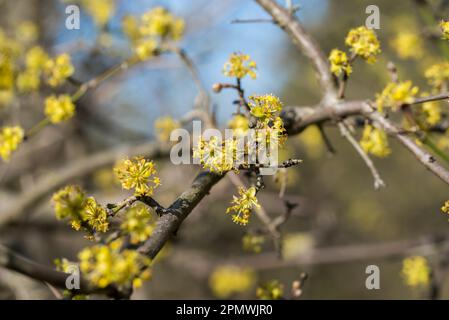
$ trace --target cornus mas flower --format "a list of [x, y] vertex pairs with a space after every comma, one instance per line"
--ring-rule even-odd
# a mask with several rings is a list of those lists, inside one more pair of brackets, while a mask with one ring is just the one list
[[47, 60], [44, 66], [44, 74], [46, 75], [48, 84], [53, 87], [56, 87], [64, 83], [67, 78], [71, 76], [74, 72], [74, 68], [71, 62], [71, 57], [67, 54], [61, 54], [55, 58]]
[[442, 33], [442, 38], [446, 40], [449, 40], [449, 21], [446, 21], [442, 20], [439, 25]]
[[16, 38], [21, 40], [21, 42], [25, 44], [29, 44], [37, 40], [39, 33], [37, 25], [30, 21], [24, 21], [20, 22], [15, 33]]
[[[417, 106], [413, 110], [414, 115], [416, 121], [420, 127], [425, 129], [434, 126], [440, 122], [442, 117], [441, 102], [439, 101], [430, 101]], [[430, 96], [426, 91], [420, 96], [425, 97]]]
[[246, 234], [242, 239], [242, 246], [244, 251], [255, 253], [260, 253], [262, 250], [262, 246], [265, 242], [265, 237], [261, 235], [251, 234]]
[[261, 121], [266, 123], [275, 119], [279, 115], [282, 108], [282, 104], [279, 98], [271, 94], [265, 95], [253, 95], [249, 97], [249, 103], [250, 109], [251, 114], [257, 118]]
[[130, 235], [130, 242], [133, 244], [137, 244], [142, 242], [148, 239], [154, 230], [155, 222], [152, 216], [150, 210], [146, 206], [142, 205], [136, 205], [127, 210], [123, 221], [120, 227], [121, 229]]
[[25, 56], [25, 60], [26, 68], [38, 71], [42, 71], [44, 69], [45, 65], [49, 58], [48, 55], [42, 47], [38, 46], [34, 46], [27, 52]]
[[[114, 241], [107, 245], [97, 245], [83, 249], [78, 255], [80, 262], [80, 270], [92, 284], [102, 288], [112, 284], [122, 287], [126, 287], [132, 285], [135, 287], [141, 286], [142, 281], [150, 278], [151, 274], [149, 268], [151, 260], [134, 250], [121, 250], [122, 242], [120, 239]], [[145, 267], [147, 269], [142, 272]]]
[[440, 91], [449, 81], [449, 62], [443, 61], [444, 62], [437, 63], [432, 65], [428, 68], [425, 71], [424, 75], [426, 78], [428, 82], [435, 90]]
[[243, 115], [238, 114], [233, 117], [228, 123], [228, 128], [232, 129], [234, 134], [238, 136], [246, 134], [249, 128], [249, 122], [248, 118]]
[[413, 256], [403, 260], [403, 265], [401, 273], [406, 284], [413, 287], [424, 285], [428, 285], [430, 281], [430, 269], [428, 265], [427, 259], [421, 256]]
[[262, 285], [257, 288], [256, 293], [257, 298], [261, 299], [262, 300], [277, 300], [282, 298], [284, 293], [284, 286], [277, 280], [272, 280]]
[[378, 157], [385, 157], [389, 155], [391, 151], [389, 147], [386, 133], [382, 130], [374, 127], [371, 125], [367, 124], [364, 128], [361, 140], [360, 139], [360, 144], [362, 148], [366, 153], [370, 153]]
[[449, 200], [447, 200], [441, 208], [441, 211], [444, 213], [449, 214]]
[[247, 292], [249, 290], [253, 287], [256, 281], [256, 274], [252, 269], [248, 268], [243, 268], [236, 266], [230, 265], [222, 266], [215, 269], [209, 278], [209, 285], [213, 293], [216, 297], [224, 299], [229, 297], [235, 294]]
[[143, 61], [149, 59], [153, 57], [157, 49], [158, 45], [156, 40], [152, 39], [143, 39], [136, 42], [135, 47], [135, 51], [138, 58]]
[[255, 62], [251, 60], [249, 55], [241, 53], [232, 53], [227, 61], [224, 65], [223, 70], [223, 74], [226, 76], [241, 79], [248, 75], [253, 79], [256, 79], [257, 75], [255, 71], [258, 68]]
[[97, 0], [93, 1], [89, 0], [81, 0], [80, 2], [83, 7], [87, 12], [92, 17], [96, 24], [100, 27], [104, 25], [110, 20], [113, 15], [115, 11], [115, 0]]
[[160, 179], [156, 175], [156, 171], [154, 163], [152, 161], [148, 161], [142, 157], [133, 157], [135, 158], [121, 161], [114, 169], [116, 176], [121, 183], [122, 187], [127, 190], [134, 189], [136, 195], [146, 195], [151, 196], [156, 188], [160, 185]]
[[235, 212], [232, 216], [233, 222], [243, 225], [247, 225], [248, 224], [251, 211], [254, 207], [258, 207], [260, 206], [256, 197], [256, 187], [251, 187], [247, 189], [243, 187], [239, 187], [238, 192], [240, 196], [233, 196], [233, 201], [230, 203], [234, 205], [226, 209], [226, 213]]
[[154, 128], [156, 136], [159, 141], [168, 142], [170, 139], [170, 135], [172, 131], [176, 129], [181, 127], [181, 124], [171, 116], [167, 116], [156, 119], [156, 120], [154, 124]]
[[384, 107], [391, 107], [395, 111], [405, 104], [409, 104], [413, 102], [419, 90], [418, 86], [413, 86], [413, 83], [410, 81], [403, 81], [405, 82], [393, 83], [389, 83], [380, 94], [376, 95], [376, 104], [379, 112], [383, 112]]
[[17, 75], [16, 83], [18, 91], [22, 93], [24, 93], [38, 90], [41, 82], [40, 79], [40, 73], [37, 71], [33, 69], [27, 69]]
[[417, 59], [421, 58], [424, 54], [423, 43], [422, 39], [416, 32], [410, 31], [401, 31], [391, 40], [390, 44], [400, 58], [405, 59], [410, 58]]
[[338, 76], [343, 75], [342, 74], [347, 76], [351, 74], [352, 72], [352, 68], [350, 64], [346, 53], [338, 49], [333, 49], [329, 55], [330, 69], [333, 74], [338, 77]]
[[376, 62], [376, 56], [381, 53], [380, 44], [374, 31], [369, 29], [363, 26], [350, 30], [345, 40], [346, 45], [350, 47], [352, 52], [366, 60], [368, 63], [372, 63]]
[[171, 40], [178, 40], [182, 38], [184, 32], [185, 24], [184, 20], [173, 15], [166, 9], [162, 7], [157, 7], [143, 14], [141, 20], [142, 23], [139, 30], [142, 35], [147, 36], [155, 36], [163, 38], [167, 38]]
[[219, 137], [213, 136], [207, 141], [200, 137], [197, 145], [193, 149], [193, 157], [199, 160], [204, 169], [220, 174], [233, 169], [238, 169], [233, 167], [234, 161], [238, 156], [239, 149], [237, 147], [237, 141], [232, 138], [222, 141]]
[[13, 151], [15, 151], [23, 140], [24, 136], [24, 132], [22, 128], [18, 126], [8, 126], [0, 129], [0, 156], [3, 160], [8, 161]]
[[55, 214], [57, 219], [69, 219], [72, 227], [73, 228], [78, 231], [83, 227], [87, 232], [104, 232], [108, 231], [109, 226], [107, 213], [105, 209], [99, 205], [93, 197], [86, 198], [86, 192], [78, 186], [67, 186], [54, 194], [52, 198]]
[[55, 124], [60, 122], [65, 121], [73, 117], [75, 113], [75, 105], [69, 95], [60, 95], [58, 96], [52, 95], [47, 97], [45, 101], [45, 108], [44, 110], [45, 114], [50, 121]]

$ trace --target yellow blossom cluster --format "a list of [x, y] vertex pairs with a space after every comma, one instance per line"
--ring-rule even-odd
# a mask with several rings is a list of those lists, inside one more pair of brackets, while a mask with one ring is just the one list
[[162, 7], [155, 7], [142, 15], [139, 19], [132, 16], [126, 16], [123, 20], [122, 24], [125, 35], [129, 38], [133, 45], [134, 50], [137, 56], [141, 60], [145, 60], [151, 58], [164, 42], [169, 41], [177, 41], [181, 39], [183, 35], [185, 27], [185, 23], [183, 19], [175, 16], [166, 9]]
[[376, 62], [376, 56], [381, 53], [380, 44], [374, 31], [364, 26], [359, 27], [350, 30], [345, 40], [346, 45], [350, 47], [351, 52], [365, 59], [368, 63], [372, 63]]
[[223, 70], [224, 75], [228, 77], [234, 77], [239, 79], [243, 79], [248, 74], [252, 79], [256, 79], [257, 75], [255, 71], [257, 68], [256, 62], [251, 59], [249, 55], [241, 53], [232, 53], [227, 61], [224, 65]]
[[352, 67], [350, 63], [346, 53], [338, 49], [333, 49], [330, 54], [328, 59], [329, 59], [331, 71], [337, 77], [341, 75], [348, 76], [352, 73]]
[[442, 38], [446, 40], [449, 40], [449, 21], [442, 20], [439, 25], [442, 33]]
[[248, 252], [256, 253], [260, 253], [262, 251], [262, 247], [265, 242], [265, 238], [263, 235], [253, 234], [247, 233], [242, 239], [242, 245], [244, 250]]
[[107, 232], [109, 227], [108, 216], [106, 210], [98, 204], [94, 198], [90, 197], [86, 197], [86, 193], [78, 186], [69, 185], [65, 187], [54, 194], [52, 200], [57, 219], [70, 219], [71, 225], [75, 230], [79, 230], [82, 228], [89, 232]]
[[135, 157], [133, 158], [124, 160], [118, 163], [114, 169], [114, 173], [120, 182], [123, 188], [127, 190], [134, 189], [136, 195], [146, 195], [151, 196], [156, 188], [160, 185], [160, 179], [156, 176], [157, 172], [154, 164], [152, 161], [148, 161], [142, 157]]
[[376, 104], [379, 112], [383, 112], [385, 107], [389, 107], [396, 111], [402, 106], [414, 102], [415, 98], [419, 91], [418, 87], [413, 85], [412, 81], [402, 81], [404, 82], [395, 83], [391, 82], [385, 87], [381, 93], [376, 95]]
[[68, 78], [74, 73], [74, 68], [72, 64], [70, 55], [66, 54], [62, 54], [53, 58], [49, 58], [45, 63], [44, 68], [44, 74], [47, 79], [47, 83], [52, 87], [56, 87], [62, 85], [66, 80]]
[[141, 204], [139, 204], [134, 206], [127, 210], [123, 221], [121, 224], [120, 228], [128, 234], [130, 235], [130, 242], [133, 244], [137, 244], [143, 242], [149, 238], [153, 231], [155, 226], [155, 221], [148, 207]]
[[233, 196], [232, 205], [231, 207], [227, 208], [226, 213], [235, 212], [232, 215], [232, 219], [234, 223], [242, 225], [247, 225], [249, 221], [250, 216], [252, 209], [260, 207], [258, 200], [256, 197], [257, 189], [253, 186], [247, 189], [243, 187], [239, 187], [238, 192], [240, 196]]
[[402, 268], [401, 273], [405, 282], [408, 286], [415, 287], [429, 284], [431, 275], [430, 269], [428, 264], [427, 259], [421, 256], [413, 256], [407, 258], [403, 260], [403, 264]]
[[24, 136], [24, 132], [22, 128], [18, 126], [9, 126], [1, 128], [0, 133], [0, 157], [5, 161], [9, 160], [13, 151], [15, 151], [23, 140]]
[[198, 142], [193, 148], [193, 157], [199, 160], [203, 168], [215, 173], [221, 174], [224, 172], [232, 170], [237, 170], [239, 169], [233, 166], [237, 163], [237, 159], [240, 159], [242, 152], [238, 145], [236, 140], [232, 138], [224, 140], [217, 136], [212, 136], [209, 140], [205, 140], [203, 137], [199, 137]]
[[154, 128], [156, 136], [159, 141], [166, 142], [170, 141], [170, 135], [172, 131], [181, 127], [181, 126], [180, 122], [174, 119], [170, 116], [166, 116], [156, 119], [156, 120], [154, 124]]
[[445, 88], [449, 81], [449, 62], [443, 61], [432, 65], [426, 69], [424, 75], [431, 86], [438, 92]]
[[122, 249], [123, 242], [119, 239], [105, 245], [97, 245], [83, 249], [78, 255], [80, 263], [80, 270], [91, 283], [101, 288], [107, 287], [109, 285], [113, 284], [120, 287], [127, 287], [129, 286], [140, 287], [143, 281], [150, 278], [151, 274], [149, 268], [151, 260], [134, 250]]
[[284, 293], [284, 286], [277, 280], [272, 280], [262, 285], [257, 288], [256, 293], [257, 298], [261, 299], [262, 300], [278, 300], [282, 298]]
[[93, 1], [89, 0], [81, 0], [80, 2], [82, 6], [93, 19], [97, 25], [102, 26], [106, 24], [110, 20], [113, 15], [115, 11], [115, 0], [97, 0]]
[[248, 268], [244, 268], [236, 266], [230, 265], [222, 266], [215, 269], [209, 278], [209, 285], [214, 295], [219, 298], [223, 299], [231, 297], [233, 295], [246, 292], [251, 289], [254, 285], [256, 281], [256, 274], [252, 269]]
[[[439, 101], [429, 101], [417, 106], [413, 111], [415, 115], [415, 120], [421, 128], [426, 129], [430, 128], [436, 125], [441, 121], [442, 117], [441, 102]], [[423, 92], [422, 97], [427, 97], [428, 93]]]
[[449, 200], [447, 200], [441, 208], [441, 211], [444, 213], [449, 214]]
[[391, 40], [390, 44], [400, 58], [405, 59], [411, 58], [414, 59], [419, 59], [423, 57], [424, 53], [424, 47], [422, 38], [415, 32], [411, 31], [401, 31]]
[[391, 149], [389, 147], [386, 132], [378, 128], [376, 128], [371, 125], [367, 124], [364, 128], [361, 140], [360, 139], [360, 144], [362, 148], [366, 153], [370, 153], [378, 157], [386, 157], [391, 153]]
[[44, 110], [45, 114], [50, 121], [55, 124], [64, 121], [68, 120], [74, 116], [76, 107], [72, 100], [72, 98], [68, 95], [60, 95], [58, 96], [52, 95], [47, 97], [45, 101], [45, 108]]

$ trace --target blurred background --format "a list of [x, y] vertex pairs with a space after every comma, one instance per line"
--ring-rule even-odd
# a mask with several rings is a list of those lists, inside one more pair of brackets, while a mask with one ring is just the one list
[[[289, 170], [288, 199], [299, 204], [283, 228], [284, 260], [279, 260], [268, 237], [260, 254], [244, 252], [241, 238], [262, 226], [254, 216], [247, 228], [235, 225], [225, 211], [237, 189], [227, 180], [221, 181], [183, 224], [177, 236], [154, 267], [153, 278], [132, 296], [136, 299], [177, 299], [216, 298], [208, 280], [217, 267], [232, 263], [251, 268], [255, 275], [247, 289], [224, 298], [254, 298], [257, 285], [273, 279], [283, 283], [287, 295], [292, 282], [304, 271], [308, 274], [301, 299], [395, 299], [428, 298], [429, 287], [409, 288], [401, 277], [402, 259], [414, 253], [412, 249], [382, 258], [375, 253], [406, 243], [448, 235], [449, 219], [439, 209], [448, 198], [447, 186], [416, 161], [413, 156], [390, 138], [392, 154], [384, 159], [373, 159], [388, 187], [375, 191], [370, 173], [361, 159], [331, 124], [326, 131], [336, 150], [334, 155], [329, 154], [317, 129], [312, 127], [290, 138], [285, 156], [304, 159], [303, 165]], [[197, 0], [185, 1], [117, 0], [110, 20], [100, 27], [81, 5], [81, 29], [68, 31], [65, 27], [65, 8], [68, 3], [55, 0], [2, 0], [0, 4], [0, 25], [5, 33], [14, 35], [20, 21], [31, 21], [39, 27], [38, 43], [51, 53], [70, 53], [76, 68], [74, 78], [83, 83], [130, 56], [130, 46], [121, 30], [121, 20], [128, 14], [140, 15], [152, 7], [161, 5], [186, 20], [186, 33], [180, 45], [191, 57], [209, 94], [220, 125], [224, 127], [234, 111], [235, 92], [212, 93], [211, 86], [217, 82], [226, 82], [221, 69], [229, 54], [237, 51], [249, 54], [259, 67], [257, 80], [245, 79], [243, 85], [247, 94], [275, 93], [286, 105], [313, 105], [319, 101], [320, 91], [310, 64], [296, 49], [282, 30], [272, 23], [231, 23], [237, 19], [267, 19], [268, 15], [252, 0]], [[0, 164], [0, 214], [11, 211], [38, 182], [56, 170], [99, 153], [116, 149], [138, 145], [154, 139], [153, 121], [162, 116], [180, 117], [192, 108], [197, 91], [188, 71], [175, 55], [163, 55], [116, 75], [82, 98], [77, 105], [77, 116], [63, 126], [49, 126], [21, 147], [10, 162]], [[347, 90], [347, 98], [373, 98], [389, 81], [387, 62], [395, 62], [401, 80], [410, 79], [425, 91], [424, 69], [432, 63], [449, 57], [430, 31], [449, 10], [448, 1], [328, 0], [297, 0], [300, 7], [297, 16], [318, 41], [326, 54], [335, 47], [344, 48], [344, 39], [349, 29], [365, 24], [367, 5], [379, 6], [381, 28], [376, 32], [381, 42], [382, 54], [376, 64], [370, 65], [357, 60]], [[78, 251], [89, 244], [81, 235], [53, 217], [49, 194], [34, 202], [20, 221], [9, 224], [0, 231], [0, 242], [42, 263], [52, 266], [54, 258], [63, 257], [74, 260]], [[174, 166], [165, 158], [156, 161], [162, 182], [154, 197], [166, 207], [184, 190], [199, 170], [197, 166]], [[102, 203], [113, 203], [128, 196], [114, 180], [110, 164], [67, 182], [82, 185]], [[0, 299], [53, 299], [53, 294], [46, 285], [3, 269], [0, 273]], [[19, 123], [27, 129], [42, 118], [42, 102], [48, 91], [19, 98], [0, 108], [0, 124]], [[284, 211], [275, 182], [267, 181], [267, 188], [257, 196], [271, 217], [276, 217]], [[404, 55], [396, 38], [404, 30], [419, 34], [421, 53]], [[380, 267], [380, 290], [366, 290], [366, 267], [373, 264]], [[343, 248], [347, 246], [366, 253], [365, 258], [355, 259], [335, 251], [327, 257], [325, 248]], [[449, 282], [441, 277], [441, 297], [449, 298]], [[429, 260], [432, 265], [443, 259], [441, 255], [429, 254]], [[313, 259], [314, 252], [321, 252], [323, 259]]]

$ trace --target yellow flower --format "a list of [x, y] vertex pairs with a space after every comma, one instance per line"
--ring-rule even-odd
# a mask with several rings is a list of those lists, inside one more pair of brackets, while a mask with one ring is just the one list
[[[440, 101], [429, 101], [431, 102], [426, 102], [418, 106], [417, 105], [413, 112], [417, 114], [415, 118], [420, 126], [425, 129], [435, 126], [441, 120], [442, 116], [442, 112], [441, 108]], [[427, 97], [429, 93], [423, 93], [421, 97]]]
[[256, 253], [260, 253], [262, 250], [262, 245], [263, 245], [265, 241], [265, 237], [262, 235], [251, 234], [247, 233], [242, 239], [242, 245], [244, 250], [248, 252]]
[[167, 142], [170, 141], [170, 135], [172, 131], [176, 129], [181, 127], [180, 123], [172, 117], [170, 116], [164, 116], [166, 117], [157, 118], [154, 124], [154, 128], [156, 136], [159, 141]]
[[396, 52], [400, 58], [406, 59], [409, 58], [418, 59], [422, 58], [424, 54], [423, 43], [422, 39], [417, 33], [410, 31], [400, 31], [396, 36], [396, 37], [391, 40], [390, 44]]
[[46, 98], [45, 103], [45, 114], [50, 121], [55, 124], [60, 122], [65, 121], [73, 117], [75, 113], [75, 106], [70, 96], [68, 95], [63, 95], [57, 96], [53, 95]]
[[139, 23], [137, 18], [133, 16], [129, 15], [128, 15], [123, 18], [122, 23], [122, 29], [124, 34], [130, 39], [132, 43], [135, 43], [141, 36], [139, 29]]
[[0, 156], [3, 160], [8, 161], [13, 151], [15, 151], [23, 140], [24, 136], [24, 132], [22, 128], [18, 126], [9, 126], [3, 127], [0, 131]]
[[243, 115], [238, 114], [233, 117], [228, 123], [228, 127], [233, 130], [233, 133], [237, 136], [243, 135], [248, 132], [249, 126], [249, 122], [248, 118]]
[[[113, 284], [122, 287], [133, 285], [140, 285], [143, 280], [147, 280], [151, 275], [149, 268], [151, 260], [134, 250], [125, 249], [121, 251], [122, 243], [120, 239], [114, 241], [107, 245], [97, 245], [83, 249], [78, 255], [80, 262], [80, 270], [93, 285], [103, 288]], [[142, 272], [143, 268], [147, 270]]]
[[71, 185], [63, 188], [57, 192], [53, 194], [52, 199], [56, 217], [58, 219], [62, 219], [69, 218], [77, 220], [82, 220], [81, 212], [83, 209], [85, 204], [86, 198], [85, 192], [78, 186]]
[[279, 115], [282, 108], [282, 104], [279, 98], [271, 94], [265, 95], [253, 95], [249, 97], [249, 105], [251, 109], [251, 114], [255, 117], [262, 121], [268, 123], [266, 122], [272, 121]]
[[108, 216], [106, 210], [98, 204], [94, 198], [91, 197], [87, 198], [83, 208], [83, 216], [88, 225], [96, 231], [105, 233], [104, 232], [108, 231], [109, 225], [107, 220]]
[[272, 280], [258, 287], [256, 291], [256, 295], [259, 299], [264, 300], [277, 300], [282, 298], [284, 293], [284, 286], [277, 280]]
[[403, 260], [403, 265], [401, 273], [405, 282], [408, 286], [415, 287], [423, 285], [428, 285], [430, 281], [430, 269], [428, 265], [427, 259], [421, 256], [413, 256]]
[[91, 15], [97, 25], [102, 26], [106, 24], [110, 20], [113, 15], [115, 11], [115, 0], [82, 0], [81, 3], [90, 16]]
[[146, 195], [151, 196], [153, 193], [155, 188], [160, 185], [160, 181], [156, 174], [155, 164], [151, 161], [148, 161], [142, 157], [135, 157], [132, 159], [127, 159], [120, 162], [114, 169], [116, 176], [121, 183], [123, 188], [127, 190], [135, 189], [135, 195]]
[[45, 65], [49, 58], [47, 54], [43, 48], [39, 46], [36, 46], [32, 48], [26, 53], [25, 60], [26, 67], [33, 70], [40, 71], [44, 69]]
[[162, 7], [156, 7], [147, 12], [142, 15], [142, 23], [140, 27], [140, 31], [141, 35], [146, 36], [155, 36], [160, 37], [163, 39], [167, 38], [171, 40], [178, 40], [182, 38], [184, 32], [185, 26], [184, 20], [173, 15], [166, 9]]
[[237, 141], [233, 139], [228, 139], [224, 141], [213, 135], [207, 142], [201, 137], [199, 138], [198, 145], [194, 145], [193, 152], [193, 157], [199, 160], [203, 168], [219, 174], [234, 169], [234, 162], [239, 156], [239, 150], [237, 150]]
[[71, 76], [74, 72], [74, 68], [71, 62], [71, 57], [67, 54], [61, 54], [55, 58], [47, 60], [44, 67], [44, 71], [47, 77], [47, 82], [51, 87], [56, 87], [64, 83], [67, 78]]
[[230, 77], [235, 77], [241, 79], [248, 75], [253, 79], [256, 79], [257, 76], [255, 70], [257, 69], [257, 65], [254, 61], [250, 60], [250, 56], [242, 53], [234, 53], [230, 55], [230, 56], [228, 61], [224, 64], [223, 71], [224, 75]]
[[449, 40], [449, 21], [446, 21], [442, 20], [439, 25], [442, 33], [442, 38], [446, 40]]
[[346, 45], [350, 47], [352, 52], [357, 55], [362, 57], [364, 59], [369, 63], [374, 63], [376, 60], [376, 56], [381, 53], [380, 44], [374, 31], [369, 29], [363, 26], [350, 30], [345, 40]]
[[446, 61], [442, 61], [442, 62], [434, 64], [427, 68], [424, 74], [429, 84], [430, 85], [437, 90], [441, 90], [444, 85], [448, 83], [449, 79], [449, 62]]
[[441, 211], [444, 213], [449, 214], [449, 200], [447, 200], [441, 208]]
[[256, 187], [251, 187], [247, 189], [243, 187], [239, 187], [238, 192], [240, 196], [233, 196], [233, 199], [231, 203], [233, 206], [227, 208], [226, 213], [235, 212], [232, 216], [233, 222], [242, 225], [247, 225], [249, 221], [250, 214], [252, 209], [256, 207], [256, 208], [260, 206], [256, 197]]
[[151, 235], [154, 229], [155, 225], [155, 221], [152, 216], [150, 211], [147, 206], [141, 205], [137, 205], [127, 210], [124, 220], [121, 225], [121, 229], [127, 232], [130, 236], [130, 242], [133, 244], [137, 244], [143, 242], [148, 239]]
[[14, 84], [15, 68], [12, 60], [11, 59], [2, 57], [0, 52], [0, 89], [3, 90], [9, 90], [13, 89]]
[[333, 49], [330, 54], [329, 56], [329, 60], [331, 65], [331, 71], [334, 75], [338, 77], [342, 74], [347, 76], [351, 74], [352, 72], [352, 67], [350, 64], [346, 53], [342, 51], [337, 49]]
[[38, 90], [40, 85], [40, 73], [32, 69], [28, 69], [23, 72], [17, 75], [16, 84], [19, 92], [24, 93]]
[[229, 265], [227, 266], [222, 266], [215, 269], [209, 278], [209, 285], [212, 291], [215, 296], [222, 299], [227, 298], [235, 294], [247, 292], [249, 290], [254, 286], [256, 279], [256, 275], [252, 269], [248, 268], [242, 268], [237, 266]]
[[398, 83], [389, 83], [380, 94], [376, 95], [376, 104], [379, 112], [383, 112], [383, 107], [391, 107], [395, 111], [404, 105], [409, 104], [413, 102], [420, 88], [412, 85], [414, 84], [410, 81], [405, 81]]
[[378, 157], [385, 157], [389, 155], [391, 151], [389, 147], [386, 133], [382, 130], [374, 127], [371, 125], [365, 125], [362, 137], [360, 144], [362, 148], [366, 153], [370, 153]]
[[157, 48], [157, 42], [153, 39], [145, 39], [137, 42], [134, 48], [137, 56], [141, 61], [146, 60], [154, 56], [155, 53]]

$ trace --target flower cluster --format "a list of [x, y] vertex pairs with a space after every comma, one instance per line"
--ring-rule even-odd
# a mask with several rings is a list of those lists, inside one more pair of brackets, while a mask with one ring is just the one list
[[[421, 128], [425, 129], [433, 127], [441, 121], [442, 117], [441, 102], [439, 101], [430, 101], [422, 104], [418, 106], [413, 110], [415, 115], [415, 120]], [[428, 96], [428, 93], [422, 93], [422, 97]]]
[[230, 55], [228, 61], [224, 64], [223, 71], [224, 75], [228, 77], [234, 77], [240, 79], [244, 78], [248, 74], [252, 79], [256, 79], [257, 75], [255, 71], [257, 68], [256, 62], [252, 61], [249, 55], [241, 53], [234, 53]]
[[233, 222], [242, 225], [247, 225], [249, 221], [251, 210], [256, 207], [256, 208], [260, 206], [256, 197], [256, 192], [257, 192], [255, 187], [251, 187], [247, 189], [243, 187], [239, 187], [238, 194], [239, 192], [239, 196], [233, 196], [233, 201], [230, 203], [234, 205], [226, 209], [226, 213], [235, 212], [232, 216]]
[[246, 292], [251, 289], [254, 285], [256, 280], [256, 276], [253, 270], [249, 268], [243, 268], [236, 266], [231, 265], [227, 265], [216, 268], [209, 278], [209, 285], [214, 295], [219, 298], [223, 299], [228, 298], [233, 295]]
[[48, 119], [53, 123], [57, 123], [68, 120], [74, 116], [76, 107], [72, 100], [72, 98], [68, 95], [60, 95], [58, 96], [52, 95], [47, 97], [45, 101], [45, 107], [44, 112]]
[[439, 25], [442, 33], [442, 38], [446, 40], [449, 40], [449, 21], [446, 21], [442, 20]]
[[257, 288], [256, 293], [257, 298], [261, 299], [262, 300], [278, 300], [282, 298], [284, 293], [284, 286], [277, 280], [272, 280], [266, 283], [265, 283]]
[[428, 82], [437, 92], [440, 91], [448, 84], [449, 80], [449, 62], [443, 61], [444, 62], [437, 63], [432, 65], [428, 68], [425, 71], [424, 75], [426, 78]]
[[234, 167], [237, 159], [241, 158], [240, 148], [237, 148], [237, 141], [233, 138], [222, 141], [218, 136], [212, 136], [207, 142], [203, 137], [199, 137], [197, 145], [194, 145], [193, 152], [193, 157], [199, 160], [203, 168], [215, 173], [221, 174], [224, 172], [239, 169]]
[[67, 54], [62, 54], [52, 59], [47, 59], [44, 66], [44, 74], [47, 78], [47, 82], [50, 86], [55, 87], [62, 85], [66, 80], [68, 78], [74, 73], [74, 68], [71, 62], [71, 57]]
[[22, 128], [18, 126], [8, 126], [0, 129], [0, 157], [7, 162], [10, 158], [13, 151], [15, 151], [23, 140], [24, 136], [24, 132]]
[[376, 95], [376, 104], [379, 112], [383, 112], [384, 107], [391, 107], [394, 111], [398, 110], [401, 106], [412, 103], [419, 91], [419, 88], [413, 85], [412, 81], [405, 81], [397, 83], [390, 83], [385, 87], [381, 93]]
[[423, 285], [427, 285], [430, 281], [430, 269], [428, 264], [427, 259], [421, 256], [413, 256], [403, 260], [403, 265], [401, 273], [406, 284], [412, 287], [415, 287]]
[[234, 134], [237, 136], [245, 135], [247, 132], [249, 128], [249, 121], [247, 117], [243, 115], [239, 114], [237, 114], [229, 121], [227, 125], [229, 129], [232, 129]]
[[154, 124], [155, 133], [158, 140], [164, 142], [168, 142], [170, 139], [170, 135], [172, 131], [176, 129], [181, 127], [181, 124], [171, 116], [167, 116], [156, 119], [156, 120]]
[[[92, 284], [102, 288], [112, 284], [122, 287], [127, 287], [132, 285], [136, 287], [141, 286], [143, 280], [147, 280], [151, 275], [149, 268], [151, 260], [134, 250], [121, 250], [123, 242], [119, 239], [114, 241], [107, 245], [97, 245], [83, 249], [78, 255], [80, 262], [80, 270]], [[146, 269], [142, 272], [145, 267]]]
[[360, 145], [366, 153], [370, 153], [378, 157], [385, 157], [389, 155], [391, 151], [389, 147], [386, 133], [382, 129], [376, 128], [371, 125], [367, 124], [364, 128], [361, 140], [360, 141]]
[[154, 163], [152, 161], [148, 161], [142, 157], [134, 157], [134, 158], [121, 161], [114, 169], [114, 171], [123, 188], [127, 190], [134, 189], [136, 195], [146, 195], [151, 196], [156, 188], [160, 185], [160, 179], [156, 175], [156, 171]]
[[411, 58], [414, 59], [419, 59], [423, 57], [424, 53], [423, 43], [422, 39], [416, 32], [410, 31], [400, 31], [396, 36], [396, 37], [391, 40], [390, 44], [394, 49], [400, 58], [405, 59]]
[[333, 49], [330, 54], [328, 59], [331, 65], [331, 72], [336, 76], [344, 75], [347, 76], [351, 74], [352, 72], [352, 67], [350, 63], [346, 53], [338, 49]]
[[444, 213], [449, 214], [449, 200], [447, 200], [441, 208], [441, 211]]
[[135, 205], [126, 211], [125, 215], [124, 220], [121, 224], [120, 228], [128, 234], [130, 235], [130, 242], [133, 244], [137, 244], [142, 242], [148, 239], [154, 230], [155, 222], [152, 215], [150, 211], [147, 206], [141, 205]]
[[83, 227], [87, 232], [105, 232], [109, 229], [108, 216], [106, 210], [98, 204], [94, 198], [90, 197], [86, 197], [86, 193], [78, 186], [69, 185], [65, 187], [54, 194], [52, 200], [57, 219], [70, 219], [71, 225], [75, 230], [79, 230]]
[[363, 26], [350, 30], [345, 40], [346, 45], [350, 47], [352, 52], [366, 60], [369, 63], [374, 63], [376, 60], [376, 56], [381, 53], [380, 44], [374, 31], [369, 29]]
[[123, 21], [123, 30], [132, 43], [137, 56], [141, 60], [145, 60], [152, 57], [164, 41], [176, 41], [181, 39], [183, 35], [185, 27], [185, 23], [184, 20], [173, 15], [166, 9], [162, 7], [156, 7], [143, 14], [140, 19], [130, 16], [125, 17]]
[[89, 15], [91, 15], [93, 19], [97, 25], [102, 26], [106, 24], [110, 20], [113, 15], [115, 11], [115, 0], [98, 0], [94, 1], [88, 0], [81, 0], [81, 4], [85, 9]]
[[248, 252], [256, 253], [260, 253], [262, 251], [262, 247], [265, 242], [265, 237], [262, 235], [253, 234], [247, 233], [242, 239], [242, 245], [244, 250]]

